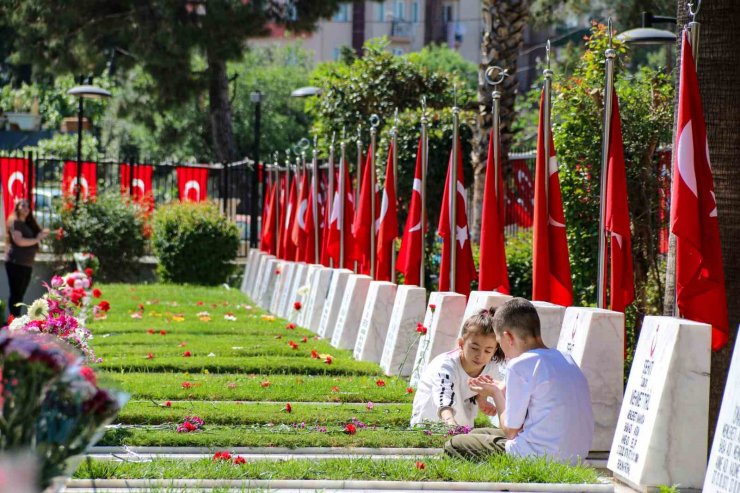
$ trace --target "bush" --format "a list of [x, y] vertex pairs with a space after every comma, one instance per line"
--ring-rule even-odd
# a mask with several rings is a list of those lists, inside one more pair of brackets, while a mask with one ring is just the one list
[[153, 220], [153, 237], [152, 244], [159, 261], [158, 271], [163, 280], [171, 282], [213, 285], [224, 283], [233, 270], [232, 262], [236, 257], [239, 244], [239, 236], [237, 227], [219, 212], [214, 204], [173, 203], [156, 210]]
[[509, 278], [511, 295], [523, 297], [527, 299], [531, 299], [532, 291], [532, 239], [533, 229], [522, 229], [514, 235], [507, 237], [505, 246], [508, 274]]
[[102, 195], [93, 200], [80, 202], [75, 209], [73, 202], [64, 202], [59, 211], [59, 220], [52, 225], [57, 229], [51, 233], [53, 251], [57, 254], [70, 254], [78, 251], [95, 253], [100, 262], [100, 276], [105, 279], [120, 278], [121, 274], [131, 271], [138, 258], [144, 254], [145, 240], [143, 233], [144, 219], [140, 210], [126, 201], [118, 194], [111, 193]]

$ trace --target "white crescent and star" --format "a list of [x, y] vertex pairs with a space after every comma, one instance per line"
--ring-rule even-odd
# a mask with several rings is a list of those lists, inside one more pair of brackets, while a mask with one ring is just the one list
[[197, 195], [195, 201], [200, 201], [201, 192], [200, 185], [196, 180], [190, 180], [185, 183], [183, 190], [183, 194], [186, 199], [190, 190], [195, 190]]
[[[81, 195], [88, 196], [89, 194], [89, 189], [88, 182], [84, 176], [81, 177], [79, 182], [80, 186], [84, 191]], [[76, 187], [78, 183], [77, 177], [73, 177], [70, 183], [69, 189], [70, 193], [76, 193]]]
[[7, 188], [11, 196], [14, 198], [17, 196], [13, 192], [13, 184], [18, 180], [22, 185], [25, 184], [24, 179], [24, 175], [21, 171], [16, 171], [11, 173], [8, 179], [7, 184]]

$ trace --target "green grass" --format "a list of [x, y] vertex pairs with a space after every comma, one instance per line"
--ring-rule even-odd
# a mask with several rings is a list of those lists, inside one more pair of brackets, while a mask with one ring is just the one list
[[202, 431], [187, 433], [177, 433], [175, 424], [152, 427], [119, 428], [108, 430], [97, 445], [120, 446], [187, 446], [210, 447], [350, 447], [435, 448], [442, 447], [447, 437], [441, 434], [427, 435], [422, 429], [410, 430], [405, 427], [362, 429], [352, 436], [344, 433], [343, 426], [329, 426], [326, 431], [316, 431], [315, 426], [307, 422], [305, 430], [287, 425], [276, 425], [272, 427], [265, 425], [243, 426], [209, 426], [206, 421], [206, 428]]
[[92, 461], [78, 470], [75, 478], [118, 479], [138, 478], [149, 479], [258, 479], [267, 480], [290, 479], [313, 480], [319, 479], [338, 480], [444, 481], [464, 482], [581, 483], [598, 483], [598, 474], [591, 468], [582, 466], [572, 467], [542, 459], [517, 459], [502, 454], [481, 462], [471, 462], [439, 457], [422, 459], [423, 469], [418, 468], [415, 459], [393, 459], [373, 460], [364, 458], [276, 461], [254, 461], [240, 466], [227, 462], [214, 462], [208, 459], [191, 462], [172, 460], [156, 460], [144, 463], [133, 463], [101, 461]]
[[[234, 374], [230, 375], [195, 373], [120, 373], [106, 372], [101, 375], [101, 379], [130, 393], [134, 399], [173, 400], [220, 400], [261, 401], [312, 402], [411, 402], [414, 394], [407, 394], [407, 383], [402, 379], [391, 377], [341, 376], [322, 376]], [[183, 382], [189, 382], [193, 387], [183, 388]], [[382, 388], [377, 385], [378, 380], [382, 380], [385, 384]], [[269, 381], [269, 386], [262, 386]]]

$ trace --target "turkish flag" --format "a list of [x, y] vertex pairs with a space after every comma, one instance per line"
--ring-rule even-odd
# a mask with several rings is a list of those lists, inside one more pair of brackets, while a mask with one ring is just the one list
[[[316, 238], [317, 234], [315, 226], [318, 222], [320, 226], [320, 217], [315, 221], [313, 210], [313, 206], [315, 198], [313, 182], [318, 178], [314, 176], [309, 183], [309, 188], [307, 196], [307, 204], [303, 229], [305, 240], [304, 257], [302, 260], [310, 264], [318, 263], [320, 251], [317, 251]], [[317, 201], [316, 207], [317, 215], [319, 215], [320, 207], [318, 200], [319, 197], [316, 197]]]
[[[353, 238], [351, 230], [352, 222], [354, 215], [354, 207], [352, 186], [347, 167], [344, 162], [340, 161], [340, 170], [343, 168], [344, 197], [340, 196], [341, 185], [339, 181], [341, 175], [339, 170], [337, 173], [337, 179], [329, 223], [327, 243], [327, 250], [330, 258], [334, 259], [334, 265], [338, 267], [342, 267], [350, 269], [353, 267], [353, 258], [352, 254], [353, 246]], [[344, 239], [344, 265], [340, 265], [340, 244], [342, 236]], [[344, 200], [344, 213], [340, 219], [340, 209], [342, 200]]]
[[204, 168], [180, 166], [176, 168], [180, 201], [183, 202], [202, 202], [207, 200], [207, 189], [208, 169]]
[[268, 195], [268, 207], [263, 211], [261, 236], [260, 243], [260, 250], [270, 254], [276, 254], [277, 248], [277, 243], [276, 220], [275, 214], [277, 213], [276, 207], [278, 182], [274, 182], [270, 188], [270, 191]]
[[[330, 266], [330, 261], [334, 258], [330, 255], [328, 246], [329, 240], [329, 236], [331, 216], [334, 212], [330, 210], [334, 203], [334, 197], [328, 198], [328, 188], [327, 186], [327, 190], [325, 202], [323, 209], [322, 220], [321, 245], [321, 254], [320, 263], [326, 267]], [[336, 187], [338, 187], [338, 171], [334, 168], [333, 175], [335, 191], [334, 193], [336, 196]], [[338, 260], [334, 260], [334, 266], [338, 264]]]
[[306, 251], [306, 215], [309, 210], [308, 197], [309, 190], [308, 177], [308, 173], [304, 170], [301, 174], [297, 205], [295, 212], [291, 234], [293, 243], [296, 247], [295, 254], [295, 261], [301, 262], [305, 261]]
[[290, 187], [289, 192], [286, 197], [285, 215], [284, 216], [285, 220], [283, 224], [285, 231], [281, 235], [281, 242], [283, 246], [283, 259], [293, 261], [296, 257], [296, 245], [293, 240], [292, 232], [295, 224], [297, 197], [297, 177], [295, 173], [290, 183]]
[[515, 204], [520, 210], [516, 212], [517, 222], [520, 226], [527, 228], [531, 227], [533, 223], [534, 205], [534, 181], [526, 161], [522, 159], [512, 161], [512, 171], [514, 179], [514, 184], [516, 188], [516, 197]]
[[452, 150], [450, 156], [442, 203], [442, 208], [438, 228], [438, 233], [443, 239], [439, 281], [439, 291], [449, 291], [451, 286], [450, 279], [451, 256], [452, 248], [456, 248], [456, 259], [455, 292], [466, 295], [470, 293], [470, 285], [476, 275], [469, 235], [466, 210], [466, 203], [461, 145], [459, 140], [453, 144], [458, 146], [457, 158], [456, 203], [455, 234], [453, 239], [450, 230], [450, 210], [449, 187], [451, 178], [452, 162]]
[[[151, 212], [154, 207], [153, 188], [152, 184], [153, 166], [140, 164], [132, 165], [123, 163], [119, 165], [121, 195], [125, 197], [130, 196], [133, 201], [138, 203], [145, 204], [148, 211]], [[133, 177], [131, 171], [133, 168]]]
[[[533, 283], [532, 300], [549, 302], [563, 306], [571, 306], [573, 302], [573, 293], [564, 215], [563, 210], [556, 155], [551, 129], [544, 127], [543, 109], [544, 105], [544, 91], [543, 89], [540, 105], [540, 115], [536, 159], [534, 205], [533, 253]], [[549, 143], [549, 156], [545, 155], [545, 138]]]
[[371, 268], [371, 237], [373, 226], [373, 220], [371, 208], [371, 194], [376, 193], [376, 183], [371, 183], [372, 173], [372, 157], [374, 150], [370, 145], [364, 168], [360, 191], [359, 202], [352, 228], [354, 239], [354, 250], [355, 258], [358, 262], [358, 273], [369, 275]]
[[[21, 199], [29, 199], [31, 196], [30, 190], [34, 187], [30, 182], [29, 173], [29, 160], [24, 158], [18, 158], [2, 157], [0, 160], [0, 176], [2, 177], [3, 203], [6, 222], [10, 215], [14, 210], [16, 202]], [[32, 209], [34, 204], [29, 204]]]
[[392, 142], [389, 148], [384, 188], [382, 195], [379, 218], [376, 222], [376, 229], [378, 233], [377, 248], [377, 260], [376, 279], [382, 281], [395, 281], [395, 273], [392, 272], [392, 257], [396, 239], [398, 235], [398, 228], [395, 183], [395, 177], [393, 168], [394, 150]]
[[[504, 193], [502, 167], [501, 165], [496, 176], [494, 160], [493, 129], [490, 134], [482, 211], [480, 250], [480, 266], [479, 289], [483, 291], [491, 291], [495, 290], [506, 294], [510, 292], [506, 261], [504, 241]], [[496, 194], [496, 187], [498, 191], [498, 198]]]
[[612, 95], [612, 111], [609, 132], [608, 165], [606, 199], [606, 231], [610, 233], [611, 240], [610, 271], [610, 308], [615, 311], [624, 312], [626, 306], [633, 302], [635, 295], [634, 284], [633, 263], [631, 249], [631, 236], [626, 177], [618, 99], [615, 90]]
[[277, 257], [281, 259], [285, 259], [284, 252], [284, 244], [283, 239], [285, 232], [286, 208], [286, 204], [288, 193], [286, 189], [286, 180], [285, 176], [280, 176], [279, 180], [278, 195], [279, 212], [278, 225], [277, 250]]
[[422, 175], [422, 140], [420, 137], [418, 145], [416, 164], [411, 197], [406, 221], [396, 264], [396, 269], [404, 275], [404, 283], [408, 285], [420, 285], [421, 255], [423, 236], [422, 228], [423, 224], [421, 216], [422, 210], [421, 198]]
[[[79, 186], [81, 190], [80, 196], [81, 200], [95, 199], [96, 195], [96, 163], [92, 162], [81, 162], [81, 168], [82, 172]], [[63, 166], [62, 187], [63, 197], [75, 198], [78, 184], [77, 181], [77, 161], [66, 161]]]
[[720, 350], [728, 341], [728, 316], [722, 255], [716, 202], [708, 148], [705, 123], [695, 66], [688, 34], [683, 31], [678, 113], [677, 136], [674, 148], [675, 162], [671, 199], [671, 231], [676, 237], [676, 291], [677, 303], [681, 317], [712, 325], [712, 350]]

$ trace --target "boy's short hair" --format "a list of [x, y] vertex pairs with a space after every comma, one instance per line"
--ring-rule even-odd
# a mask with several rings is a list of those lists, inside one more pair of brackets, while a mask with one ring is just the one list
[[530, 301], [520, 297], [514, 297], [496, 310], [493, 321], [494, 329], [497, 335], [501, 335], [505, 330], [514, 333], [522, 338], [537, 337], [541, 336], [540, 320], [535, 307]]
[[[461, 337], [465, 339], [472, 334], [478, 334], [495, 337], [496, 335], [494, 322], [495, 308], [490, 308], [486, 309], [482, 309], [464, 321], [461, 333]], [[493, 361], [499, 363], [504, 361], [504, 353], [498, 345], [493, 357]]]

